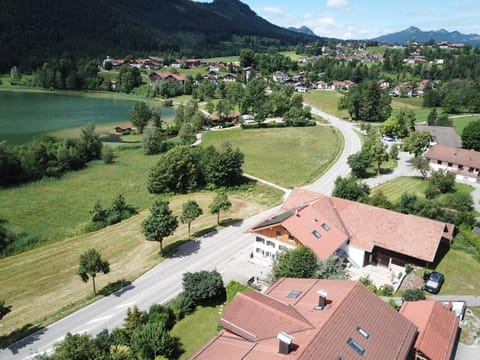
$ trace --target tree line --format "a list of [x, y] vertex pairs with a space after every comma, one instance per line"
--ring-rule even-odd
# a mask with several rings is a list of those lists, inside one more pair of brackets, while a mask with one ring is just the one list
[[99, 139], [99, 135], [95, 131], [95, 124], [89, 123], [81, 131], [81, 135], [79, 140], [58, 140], [49, 136], [45, 136], [35, 139], [31, 142], [21, 145], [9, 145], [4, 142], [0, 143], [0, 172], [2, 175], [0, 178], [0, 187], [10, 186], [33, 181], [38, 180], [44, 177], [59, 177], [66, 172], [71, 171], [80, 170], [90, 161], [101, 158], [103, 145]]

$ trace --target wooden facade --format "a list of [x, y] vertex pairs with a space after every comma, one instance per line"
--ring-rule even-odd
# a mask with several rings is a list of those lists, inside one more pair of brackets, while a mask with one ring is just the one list
[[286, 244], [290, 246], [298, 246], [302, 244], [295, 238], [281, 225], [276, 225], [278, 226], [273, 226], [267, 229], [256, 230], [256, 233], [265, 237], [267, 237]]

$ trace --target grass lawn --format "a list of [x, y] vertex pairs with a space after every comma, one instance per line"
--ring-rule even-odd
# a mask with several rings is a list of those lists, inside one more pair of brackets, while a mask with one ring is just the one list
[[343, 110], [338, 110], [337, 106], [339, 100], [343, 95], [338, 92], [333, 91], [315, 90], [309, 90], [304, 96], [305, 102], [323, 111], [333, 115], [341, 118], [348, 119], [349, 115], [347, 111]]
[[213, 336], [217, 333], [217, 320], [219, 319], [222, 308], [219, 306], [213, 306], [209, 307], [197, 306], [194, 313], [188, 316], [177, 323], [175, 325], [171, 331], [171, 335], [179, 338], [182, 344], [182, 350], [184, 351], [178, 360], [183, 360], [187, 359], [198, 349], [202, 346]]
[[380, 185], [374, 188], [372, 192], [382, 191], [389, 201], [394, 202], [398, 201], [403, 193], [413, 193], [420, 197], [424, 197], [424, 194], [428, 184], [427, 181], [417, 177], [400, 177]]
[[[110, 262], [111, 272], [107, 275], [100, 275], [97, 279], [98, 290], [108, 283], [122, 279], [133, 280], [159, 262], [162, 258], [158, 255], [159, 243], [145, 240], [140, 231], [140, 224], [148, 214], [148, 210], [143, 210], [137, 215], [123, 222], [90, 234], [84, 234], [48, 244], [20, 254], [0, 259], [2, 299], [12, 306], [12, 311], [2, 319], [0, 330], [0, 345], [8, 344], [7, 335], [19, 328], [29, 324], [33, 326], [44, 326], [93, 301], [91, 282], [84, 284], [76, 273], [80, 254], [91, 248], [96, 248], [104, 258]], [[221, 219], [243, 219], [281, 202], [283, 193], [260, 184], [249, 190], [231, 193], [229, 197], [233, 205], [229, 212], [221, 214]], [[193, 194], [180, 195], [170, 198], [170, 205], [175, 215], [180, 215], [182, 203], [193, 198], [204, 210], [204, 214], [192, 223], [192, 233], [216, 226], [216, 215], [210, 215], [207, 209], [215, 194], [211, 192], [201, 192]], [[164, 247], [187, 238], [187, 226], [181, 224], [174, 235], [164, 240]], [[55, 206], [56, 214], [47, 207], [49, 216], [61, 218], [65, 217], [67, 221], [72, 221], [68, 216], [67, 206]], [[85, 184], [91, 184], [83, 188], [92, 188], [91, 180], [82, 177]], [[148, 195], [144, 202], [150, 207], [152, 197]], [[59, 220], [52, 228], [63, 226]], [[141, 193], [140, 197], [147, 195], [137, 189]], [[53, 188], [46, 187], [43, 192]], [[40, 221], [40, 215], [36, 215]], [[51, 220], [43, 220], [47, 223]]]
[[295, 128], [256, 129], [249, 130], [233, 129], [229, 130], [208, 132], [203, 139], [202, 146], [213, 145], [218, 148], [225, 141], [230, 142], [234, 148], [238, 148], [245, 154], [245, 163], [243, 168], [245, 172], [285, 187], [291, 188], [304, 185], [309, 183], [323, 174], [339, 155], [343, 147], [343, 139], [338, 131], [330, 127], [319, 127]]
[[453, 125], [458, 135], [461, 136], [464, 128], [471, 122], [475, 121], [480, 120], [480, 116], [466, 116], [464, 117], [454, 118], [453, 121]]
[[440, 294], [453, 294], [474, 295], [478, 295], [480, 291], [480, 278], [478, 275], [480, 272], [480, 263], [472, 257], [473, 256], [461, 250], [451, 248], [436, 268], [436, 270], [445, 274], [445, 281], [440, 291]]
[[[422, 122], [427, 120], [428, 116], [432, 109], [433, 108], [426, 108], [422, 107], [423, 98], [419, 97], [410, 97], [404, 98], [396, 97], [392, 99], [392, 115], [395, 115], [399, 113], [401, 109], [413, 110], [416, 118], [416, 122]], [[437, 112], [440, 114], [442, 112], [442, 108], [437, 108]]]
[[283, 51], [279, 53], [295, 61], [298, 61], [302, 56], [295, 53], [295, 51]]
[[224, 56], [226, 57], [222, 57], [206, 58], [200, 60], [203, 62], [224, 62], [228, 63], [233, 62], [231, 63], [239, 62], [239, 56]]

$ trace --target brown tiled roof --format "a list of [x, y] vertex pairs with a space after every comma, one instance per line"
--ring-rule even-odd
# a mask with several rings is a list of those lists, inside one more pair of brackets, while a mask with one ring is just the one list
[[[301, 216], [291, 216], [281, 221], [282, 225], [303, 244], [309, 247], [322, 259], [334, 253], [348, 237], [352, 246], [371, 252], [375, 246], [433, 263], [442, 237], [451, 240], [454, 229], [454, 225], [413, 215], [408, 215], [340, 198], [326, 196], [321, 194], [303, 189], [294, 189], [282, 207], [283, 212], [302, 206], [304, 207], [296, 213]], [[315, 239], [312, 235], [313, 229], [318, 229], [323, 238]], [[324, 222], [333, 230], [324, 232], [321, 226]], [[318, 223], [312, 223], [313, 218], [317, 219]], [[256, 231], [254, 227], [251, 231]]]
[[406, 302], [402, 305], [400, 312], [403, 316], [413, 322], [418, 328], [418, 336], [414, 345], [415, 349], [427, 356], [431, 360], [450, 360], [455, 343], [459, 321], [455, 314], [440, 303], [432, 300], [421, 300], [423, 301]]
[[221, 317], [219, 323], [229, 330], [237, 334], [250, 341], [256, 341], [269, 338], [275, 338], [281, 330], [290, 333], [308, 329], [314, 327], [301, 315], [292, 306], [254, 291], [247, 291], [237, 295]]
[[472, 150], [461, 149], [440, 144], [436, 144], [429, 149], [425, 155], [425, 157], [429, 159], [438, 160], [449, 163], [455, 164], [459, 164], [464, 166], [473, 168], [480, 169], [480, 152]]
[[[237, 360], [274, 360], [278, 359], [305, 360], [331, 359], [336, 360], [340, 358], [356, 360], [405, 359], [415, 339], [416, 327], [412, 322], [404, 318], [389, 305], [376, 296], [360, 283], [345, 280], [295, 279], [288, 278], [277, 281], [264, 294], [256, 293], [255, 301], [250, 301], [253, 297], [250, 291], [246, 297], [238, 293], [234, 300], [226, 309], [222, 318], [227, 316], [230, 322], [240, 321], [236, 328], [248, 327], [250, 333], [274, 333], [272, 337], [253, 340], [237, 332], [240, 339], [230, 332], [236, 332], [232, 327], [219, 333], [190, 358], [198, 360], [211, 360], [222, 359]], [[279, 341], [276, 334], [286, 330], [284, 326], [290, 322], [297, 323], [302, 317], [308, 326], [298, 330], [287, 332], [293, 339], [293, 349], [287, 356], [278, 353]], [[287, 322], [279, 322], [277, 311], [286, 306], [293, 309], [297, 314]], [[327, 292], [328, 305], [322, 310], [314, 309], [318, 302], [317, 291], [321, 289]], [[364, 350], [362, 357], [348, 344], [349, 339], [355, 340]], [[286, 297], [293, 289], [299, 292], [298, 297]], [[368, 339], [359, 332], [359, 327], [368, 334]], [[259, 318], [257, 306], [263, 308]], [[290, 318], [289, 314], [281, 314], [282, 318]], [[235, 315], [238, 310], [241, 314]]]

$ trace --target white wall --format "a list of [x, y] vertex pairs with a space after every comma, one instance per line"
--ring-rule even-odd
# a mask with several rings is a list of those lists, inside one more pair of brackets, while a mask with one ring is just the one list
[[[275, 239], [260, 235], [254, 234], [252, 251], [253, 251], [253, 259], [254, 261], [263, 265], [267, 264], [271, 265], [278, 254], [286, 249], [293, 249], [294, 246], [286, 244]], [[263, 239], [264, 243], [256, 241], [257, 237]]]
[[347, 254], [348, 258], [349, 261], [356, 267], [363, 267], [364, 263], [363, 265], [365, 251], [361, 249], [348, 245], [344, 244], [341, 249]]

